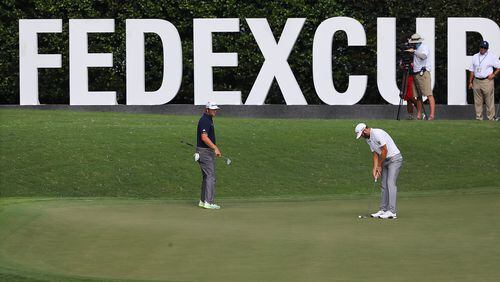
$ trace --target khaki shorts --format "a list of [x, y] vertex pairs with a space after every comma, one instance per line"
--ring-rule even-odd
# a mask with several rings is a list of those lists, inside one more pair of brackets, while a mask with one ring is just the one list
[[413, 92], [413, 96], [415, 97], [419, 97], [419, 95], [423, 97], [432, 96], [431, 79], [431, 77], [430, 72], [426, 71], [421, 75], [418, 73], [413, 75], [413, 87], [412, 85]]

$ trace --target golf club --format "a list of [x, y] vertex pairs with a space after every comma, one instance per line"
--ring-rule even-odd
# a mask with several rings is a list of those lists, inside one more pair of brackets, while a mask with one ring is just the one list
[[[366, 219], [371, 217], [370, 212], [371, 214], [373, 203], [373, 202], [368, 195], [368, 210], [367, 214], [363, 215], [359, 215], [358, 218], [361, 219]], [[377, 182], [378, 179], [376, 177], [375, 180], [373, 184], [373, 189], [371, 190], [375, 190]]]
[[[183, 140], [179, 141], [183, 144], [187, 144], [186, 145], [194, 148], [195, 146], [192, 144]], [[232, 160], [228, 157], [225, 157], [226, 161], [226, 165], [230, 165], [232, 164]], [[199, 157], [200, 156], [195, 156], [195, 160], [197, 161]]]
[[183, 140], [180, 141], [180, 142], [187, 145], [191, 147], [194, 147], [194, 145], [188, 142], [186, 142]]

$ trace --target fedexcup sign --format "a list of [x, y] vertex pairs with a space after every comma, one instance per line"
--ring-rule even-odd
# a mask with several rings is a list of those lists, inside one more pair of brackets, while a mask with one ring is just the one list
[[[175, 26], [166, 20], [156, 19], [126, 19], [126, 104], [131, 105], [160, 105], [170, 102], [178, 93], [182, 78], [182, 56], [181, 39]], [[288, 105], [307, 105], [306, 101], [287, 60], [305, 22], [305, 18], [289, 18], [278, 40], [274, 37], [268, 22], [265, 18], [246, 18], [247, 22], [265, 60], [244, 104], [249, 105], [262, 105], [275, 78]], [[342, 93], [335, 89], [332, 76], [331, 65], [334, 34], [339, 31], [346, 32], [349, 46], [366, 46], [366, 36], [364, 28], [357, 20], [347, 17], [334, 17], [324, 21], [317, 27], [313, 41], [312, 73], [316, 95], [328, 105], [354, 105], [361, 99], [366, 91], [367, 75], [350, 75], [348, 89]], [[212, 49], [212, 34], [217, 33], [240, 32], [240, 20], [236, 18], [194, 19], [193, 31], [194, 65], [194, 92], [195, 104], [199, 105], [211, 100], [224, 105], [242, 105], [241, 91], [213, 91], [213, 67], [238, 67], [238, 53], [215, 53]], [[116, 92], [97, 92], [88, 90], [88, 67], [113, 67], [113, 53], [88, 53], [88, 33], [114, 33], [114, 19], [69, 19], [69, 49], [70, 105], [117, 105]], [[500, 28], [494, 21], [483, 18], [448, 18], [448, 105], [466, 105], [466, 85], [465, 72], [472, 60], [466, 53], [466, 32], [478, 32], [491, 44], [490, 52], [498, 54], [500, 43]], [[38, 68], [60, 68], [62, 63], [61, 54], [38, 54], [37, 33], [62, 33], [62, 19], [21, 19], [19, 23], [20, 105], [38, 105]], [[396, 18], [377, 18], [377, 85], [382, 97], [391, 104], [398, 104], [398, 86], [396, 82]], [[154, 33], [160, 37], [163, 45], [164, 73], [161, 87], [155, 91], [145, 91], [145, 72], [144, 33]], [[416, 18], [416, 31], [423, 36], [431, 51], [430, 58], [434, 66], [435, 18]]]

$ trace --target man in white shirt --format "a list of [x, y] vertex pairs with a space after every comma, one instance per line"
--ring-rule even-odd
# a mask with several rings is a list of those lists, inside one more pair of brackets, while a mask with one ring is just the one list
[[[495, 120], [494, 91], [494, 79], [496, 75], [500, 70], [500, 61], [497, 56], [489, 52], [488, 53], [489, 45], [488, 41], [482, 41], [480, 44], [480, 51], [472, 57], [472, 63], [469, 69], [470, 73], [469, 80], [469, 89], [473, 89], [476, 118], [478, 120], [483, 120], [483, 101], [486, 105], [487, 116], [489, 120]], [[496, 68], [495, 72], [493, 68]]]
[[372, 174], [375, 180], [375, 181], [381, 176], [381, 199], [379, 211], [370, 215], [375, 218], [392, 219], [397, 217], [396, 201], [397, 191], [397, 180], [403, 161], [402, 155], [393, 140], [388, 133], [381, 129], [367, 127], [365, 123], [359, 123], [355, 128], [356, 137], [358, 140], [361, 136], [366, 139], [366, 141], [370, 148], [373, 154], [373, 165]]
[[423, 42], [424, 38], [417, 34], [413, 34], [408, 42], [416, 45], [415, 49], [411, 48], [405, 51], [413, 53], [414, 57], [413, 64], [413, 91], [414, 95], [417, 99], [417, 119], [422, 119], [422, 97], [426, 97], [429, 100], [430, 110], [429, 120], [433, 120], [435, 116], [435, 100], [432, 91], [430, 70], [432, 72], [432, 67], [430, 58], [430, 50]]

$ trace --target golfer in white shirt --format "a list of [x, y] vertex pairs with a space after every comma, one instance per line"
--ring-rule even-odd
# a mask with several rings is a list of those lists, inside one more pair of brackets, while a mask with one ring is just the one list
[[370, 148], [373, 154], [373, 167], [372, 174], [375, 180], [381, 177], [381, 198], [379, 211], [370, 215], [375, 218], [392, 219], [397, 217], [396, 199], [397, 193], [397, 180], [403, 161], [402, 155], [393, 140], [388, 133], [381, 129], [367, 127], [365, 123], [361, 123], [356, 126], [355, 131], [356, 137], [358, 140], [361, 136], [366, 139], [366, 141]]

